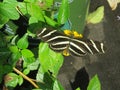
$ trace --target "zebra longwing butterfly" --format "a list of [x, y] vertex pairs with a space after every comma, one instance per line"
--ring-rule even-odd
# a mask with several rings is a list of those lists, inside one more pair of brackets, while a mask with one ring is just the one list
[[64, 52], [62, 51], [67, 50], [70, 55], [79, 56], [83, 56], [87, 54], [88, 53], [92, 54], [99, 53], [105, 53], [104, 48], [104, 47], [103, 43], [96, 41], [90, 40], [92, 39], [77, 38], [71, 38], [70, 36], [66, 36], [65, 34], [60, 32], [56, 30], [52, 30], [45, 28], [42, 30], [41, 30], [37, 36], [43, 41], [48, 43], [50, 48], [54, 51], [59, 52]]

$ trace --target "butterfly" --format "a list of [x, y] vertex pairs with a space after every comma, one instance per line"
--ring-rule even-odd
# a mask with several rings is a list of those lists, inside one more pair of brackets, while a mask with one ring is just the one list
[[75, 38], [67, 35], [57, 30], [53, 30], [45, 28], [41, 29], [43, 30], [40, 30], [39, 34], [36, 35], [43, 41], [49, 44], [49, 46], [52, 50], [56, 52], [60, 52], [67, 51], [67, 53], [69, 53], [71, 55], [81, 57], [79, 56], [84, 56], [89, 53], [91, 54], [100, 53], [105, 53], [105, 48], [103, 43], [98, 41], [90, 40], [92, 39], [79, 38]]

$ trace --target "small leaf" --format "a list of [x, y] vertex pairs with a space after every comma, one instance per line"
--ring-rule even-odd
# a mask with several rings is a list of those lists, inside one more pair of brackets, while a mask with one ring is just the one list
[[100, 22], [103, 18], [104, 14], [104, 6], [99, 6], [101, 7], [97, 8], [97, 10], [89, 14], [87, 18], [87, 23], [91, 23], [95, 24]]
[[23, 77], [21, 76], [19, 76], [18, 79], [19, 79], [18, 82], [19, 85], [22, 85], [23, 81]]
[[101, 90], [101, 85], [97, 75], [95, 75], [90, 81], [88, 86], [87, 89], [88, 90]]
[[54, 27], [58, 25], [58, 23], [53, 20], [54, 19], [47, 17], [45, 14], [44, 17], [46, 21], [46, 23]]
[[19, 81], [18, 77], [19, 76], [14, 73], [10, 73], [6, 75], [5, 78], [5, 86], [8, 87], [16, 87], [18, 83], [18, 79]]
[[28, 34], [25, 34], [22, 38], [21, 37], [17, 43], [18, 48], [22, 49], [26, 49], [28, 46], [29, 45], [28, 40]]
[[79, 88], [75, 89], [78, 90], [82, 90]]
[[19, 51], [17, 46], [10, 46], [9, 48], [11, 52], [15, 53]]
[[58, 22], [59, 24], [63, 24], [68, 20], [69, 16], [69, 9], [68, 0], [62, 0], [62, 3], [59, 9], [58, 14]]
[[28, 49], [23, 49], [22, 51], [21, 49], [22, 56], [28, 58], [33, 57], [35, 55], [32, 53], [33, 52]]
[[30, 73], [30, 68], [29, 70], [28, 68], [24, 70], [23, 73], [26, 75]]

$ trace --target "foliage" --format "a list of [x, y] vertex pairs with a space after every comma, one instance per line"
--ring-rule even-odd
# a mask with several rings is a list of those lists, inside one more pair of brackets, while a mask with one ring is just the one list
[[[56, 28], [62, 30], [67, 29], [72, 27], [70, 23], [72, 21], [73, 23], [72, 17], [70, 21], [70, 12], [68, 0], [62, 0], [62, 2], [54, 2], [60, 4], [60, 7], [58, 4], [56, 7], [53, 0], [23, 0], [21, 3], [17, 0], [4, 0], [0, 2], [0, 54], [0, 59], [1, 57], [0, 64], [0, 82], [4, 81], [5, 83], [5, 87], [10, 88], [8, 87], [12, 87], [14, 88], [18, 85], [22, 85], [24, 81], [23, 82], [23, 78], [31, 83], [36, 89], [32, 89], [35, 90], [65, 90], [57, 79], [57, 76], [64, 59], [61, 53], [57, 53], [53, 51], [49, 48], [48, 44], [43, 42], [40, 42], [40, 44], [34, 47], [31, 47], [32, 44], [35, 44], [30, 41], [32, 39], [33, 41], [37, 39], [36, 37], [36, 33], [41, 29], [44, 27], [48, 26], [54, 28]], [[81, 6], [79, 9], [81, 13], [81, 18], [79, 19], [82, 29], [76, 31], [83, 33], [84, 28], [89, 7], [90, 0], [80, 0], [80, 2]], [[33, 71], [37, 71], [36, 75], [36, 79], [34, 80], [26, 76]], [[20, 20], [22, 16], [24, 22], [20, 21]], [[24, 27], [18, 25], [22, 25], [22, 23]], [[37, 85], [35, 82], [33, 81], [37, 81]], [[90, 15], [93, 16], [95, 15]], [[3, 79], [4, 76], [4, 80]]]
[[[95, 75], [90, 81], [88, 86], [87, 89], [88, 90], [101, 90], [101, 85], [97, 75]], [[75, 90], [80, 90], [80, 88], [78, 88]]]

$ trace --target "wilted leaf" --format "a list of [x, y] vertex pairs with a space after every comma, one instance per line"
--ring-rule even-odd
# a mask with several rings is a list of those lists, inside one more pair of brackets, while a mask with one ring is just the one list
[[95, 75], [90, 81], [88, 86], [87, 89], [88, 90], [101, 90], [101, 85], [97, 75]]
[[87, 18], [87, 23], [91, 23], [95, 24], [100, 22], [103, 18], [104, 14], [104, 6], [99, 6], [101, 7], [97, 8], [97, 10], [89, 14]]
[[109, 4], [113, 11], [114, 10], [117, 8], [117, 4], [120, 3], [120, 0], [107, 0]]

